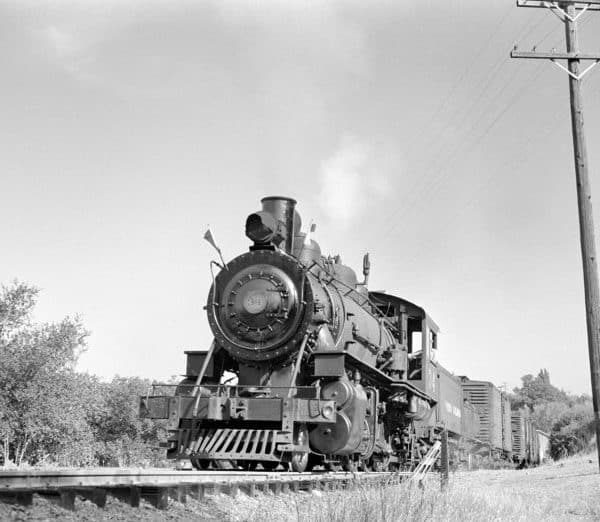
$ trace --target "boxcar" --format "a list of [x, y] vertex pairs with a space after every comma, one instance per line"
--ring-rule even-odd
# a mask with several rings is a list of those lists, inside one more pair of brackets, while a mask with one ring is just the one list
[[505, 393], [501, 393], [502, 427], [502, 448], [508, 459], [512, 458], [512, 438], [511, 415], [511, 406], [509, 396]]
[[550, 439], [549, 434], [542, 431], [538, 429], [536, 432], [538, 444], [538, 452], [536, 460], [538, 463], [542, 463], [547, 460], [550, 456]]
[[512, 440], [513, 456], [513, 460], [516, 462], [520, 462], [525, 459], [526, 455], [527, 442], [526, 437], [525, 417], [523, 412], [519, 410], [520, 411], [513, 411], [511, 415]]
[[537, 431], [530, 417], [527, 415], [525, 422], [526, 428], [527, 446], [526, 450], [528, 463], [533, 464], [539, 463], [539, 444], [537, 435]]
[[530, 418], [529, 413], [525, 410], [513, 411], [511, 416], [512, 422], [513, 453], [513, 460], [520, 463], [537, 464], [541, 462], [540, 453], [540, 445], [538, 431]]
[[476, 381], [470, 380], [466, 377], [462, 377], [461, 380], [464, 396], [476, 409], [479, 415], [480, 421], [480, 427], [478, 435], [479, 440], [489, 445], [492, 450], [502, 451], [503, 447], [502, 426], [502, 408], [501, 393], [499, 389], [490, 382], [484, 381]]

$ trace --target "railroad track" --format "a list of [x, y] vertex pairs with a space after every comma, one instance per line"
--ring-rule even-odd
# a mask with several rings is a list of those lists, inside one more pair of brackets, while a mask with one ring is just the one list
[[0, 472], [0, 501], [25, 505], [31, 505], [35, 493], [52, 499], [63, 508], [74, 509], [75, 498], [79, 496], [103, 508], [109, 495], [138, 508], [142, 498], [158, 509], [166, 509], [170, 498], [184, 503], [189, 496], [201, 501], [207, 494], [219, 492], [235, 495], [240, 491], [252, 496], [260, 492], [284, 493], [291, 491], [304, 491], [338, 489], [354, 485], [379, 486], [395, 484], [410, 477], [410, 472], [320, 472], [304, 473], [282, 472], [245, 472], [229, 470], [215, 471], [179, 471], [159, 469], [134, 469], [105, 468], [96, 470], [24, 471], [10, 471]]

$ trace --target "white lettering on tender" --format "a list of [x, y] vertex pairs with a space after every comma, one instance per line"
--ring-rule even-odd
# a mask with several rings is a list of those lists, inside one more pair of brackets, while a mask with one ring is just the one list
[[461, 418], [461, 411], [459, 407], [453, 405], [447, 401], [445, 401], [445, 408], [448, 413], [455, 416], [459, 418]]

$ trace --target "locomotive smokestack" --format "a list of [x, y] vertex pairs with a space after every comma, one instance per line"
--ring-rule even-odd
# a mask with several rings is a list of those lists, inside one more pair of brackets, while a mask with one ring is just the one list
[[247, 219], [246, 224], [246, 235], [255, 242], [265, 244], [271, 241], [291, 255], [293, 248], [293, 240], [296, 228], [299, 228], [299, 224], [300, 219], [295, 210], [296, 200], [285, 197], [271, 196], [261, 199], [262, 211], [251, 214]]
[[280, 224], [280, 234], [283, 240], [283, 247], [287, 254], [292, 254], [293, 242], [296, 199], [274, 196], [266, 197], [261, 200], [263, 211], [271, 214]]

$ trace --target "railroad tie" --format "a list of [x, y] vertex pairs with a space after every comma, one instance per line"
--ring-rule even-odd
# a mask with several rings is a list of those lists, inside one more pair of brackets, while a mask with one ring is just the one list
[[75, 491], [77, 495], [81, 497], [94, 503], [97, 507], [103, 508], [106, 506], [107, 498], [107, 490], [103, 488], [76, 488]]
[[272, 493], [276, 495], [282, 492], [282, 483], [278, 481], [271, 481], [273, 482], [269, 482], [269, 486]]
[[169, 495], [169, 487], [145, 486], [141, 486], [141, 497], [148, 502], [154, 507], [161, 510], [167, 509], [168, 505]]
[[244, 490], [247, 495], [253, 497], [257, 495], [257, 490], [256, 483], [254, 482], [249, 482], [244, 485]]
[[224, 487], [224, 491], [222, 491], [232, 497], [236, 497], [238, 495], [239, 491], [239, 485], [235, 483], [231, 483], [225, 486]]
[[112, 487], [108, 489], [108, 493], [112, 496], [123, 502], [128, 503], [132, 507], [139, 507], [140, 502], [141, 498], [141, 488], [136, 486], [122, 486], [120, 487]]
[[74, 504], [76, 493], [74, 489], [51, 489], [47, 490], [38, 490], [34, 492], [41, 496], [58, 505], [64, 509], [73, 511], [75, 509]]
[[32, 491], [4, 491], [0, 493], [0, 501], [9, 504], [16, 504], [24, 506], [28, 506], [32, 505], [33, 495]]
[[187, 491], [185, 486], [181, 485], [176, 485], [178, 486], [173, 486], [168, 488], [168, 494], [169, 498], [181, 503], [185, 504], [187, 499]]

